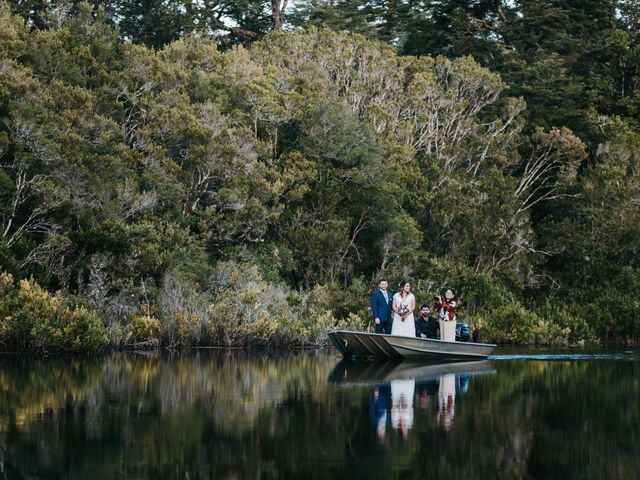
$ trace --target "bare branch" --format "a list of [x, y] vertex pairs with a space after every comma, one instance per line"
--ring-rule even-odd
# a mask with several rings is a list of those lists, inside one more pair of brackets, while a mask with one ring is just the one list
[[255, 32], [238, 27], [231, 27], [218, 20], [216, 21], [215, 28], [229, 32], [240, 37], [245, 38], [249, 40], [254, 40], [259, 38], [259, 34]]

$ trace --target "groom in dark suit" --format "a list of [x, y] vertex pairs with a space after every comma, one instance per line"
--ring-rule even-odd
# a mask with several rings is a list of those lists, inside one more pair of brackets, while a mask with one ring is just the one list
[[378, 289], [373, 294], [371, 298], [371, 303], [372, 313], [375, 325], [375, 332], [390, 334], [392, 327], [392, 318], [391, 314], [392, 300], [393, 297], [392, 292], [388, 291], [388, 282], [382, 278], [378, 284]]

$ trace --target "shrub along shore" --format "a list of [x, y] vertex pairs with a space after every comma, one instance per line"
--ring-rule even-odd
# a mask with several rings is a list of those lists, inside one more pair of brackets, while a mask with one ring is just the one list
[[[226, 285], [215, 292], [205, 292], [184, 288], [183, 284], [170, 280], [163, 285], [161, 310], [145, 304], [125, 325], [106, 327], [99, 314], [82, 305], [85, 301], [60, 294], [51, 294], [32, 280], [15, 281], [10, 274], [0, 274], [0, 346], [4, 351], [23, 352], [97, 352], [101, 350], [134, 347], [184, 347], [207, 346], [255, 348], [278, 348], [321, 347], [327, 344], [326, 332], [333, 328], [364, 329], [368, 325], [366, 307], [342, 320], [336, 319], [325, 303], [332, 295], [326, 288], [319, 288], [306, 294], [299, 294], [264, 281], [256, 267], [237, 268], [226, 264], [218, 274], [225, 277]], [[572, 345], [595, 341], [585, 323], [567, 315], [563, 326], [514, 305], [499, 310], [502, 317], [479, 318], [471, 323], [473, 336], [479, 341], [521, 345]]]
[[[0, 351], [89, 351], [134, 345], [260, 347], [321, 346], [331, 328], [365, 329], [370, 321], [369, 296], [380, 276], [394, 285], [407, 278], [420, 305], [449, 285], [461, 291], [461, 318], [469, 323], [476, 340], [519, 345], [574, 345], [622, 339], [640, 333], [640, 305], [634, 293], [640, 283], [639, 132], [632, 112], [639, 96], [626, 78], [624, 103], [581, 105], [577, 126], [541, 112], [540, 96], [526, 94], [528, 85], [547, 76], [538, 70], [505, 79], [469, 56], [402, 56], [394, 45], [356, 35], [312, 28], [271, 32], [246, 45], [222, 43], [196, 31], [152, 48], [120, 36], [107, 12], [76, 2], [71, 10], [51, 12], [36, 29], [19, 2], [0, 2]], [[589, 91], [599, 99], [617, 92], [615, 74], [599, 94], [596, 81]], [[516, 47], [503, 50], [504, 56], [520, 54]]]

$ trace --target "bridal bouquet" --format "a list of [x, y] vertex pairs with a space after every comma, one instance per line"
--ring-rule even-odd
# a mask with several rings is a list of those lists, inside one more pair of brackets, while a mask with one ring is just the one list
[[400, 305], [398, 308], [398, 314], [401, 318], [402, 321], [404, 321], [404, 316], [409, 313], [409, 307], [405, 305]]

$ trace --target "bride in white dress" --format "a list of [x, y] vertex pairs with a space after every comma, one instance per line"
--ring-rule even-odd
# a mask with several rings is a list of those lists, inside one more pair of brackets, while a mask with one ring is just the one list
[[394, 313], [391, 335], [415, 337], [415, 325], [413, 312], [415, 308], [415, 299], [414, 295], [410, 293], [410, 283], [406, 281], [400, 282], [400, 290], [393, 297], [392, 309]]

